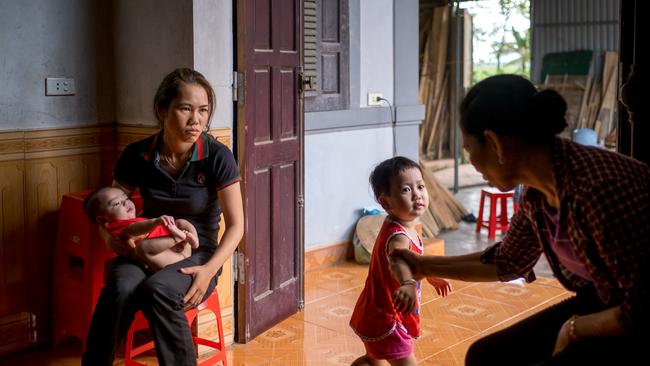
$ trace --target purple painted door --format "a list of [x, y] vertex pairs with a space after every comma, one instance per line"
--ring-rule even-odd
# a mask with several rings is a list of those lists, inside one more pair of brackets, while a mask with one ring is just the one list
[[238, 279], [237, 338], [238, 342], [246, 342], [298, 311], [302, 304], [303, 273], [302, 266], [302, 230], [303, 144], [302, 111], [298, 85], [300, 60], [300, 2], [296, 0], [237, 0], [237, 66], [243, 81], [244, 92], [240, 94], [238, 106], [238, 153], [243, 179], [246, 224], [244, 240], [240, 246]]

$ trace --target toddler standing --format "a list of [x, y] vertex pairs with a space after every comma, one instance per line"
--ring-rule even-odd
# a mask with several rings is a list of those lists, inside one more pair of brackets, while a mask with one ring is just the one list
[[[420, 336], [419, 308], [421, 293], [420, 282], [415, 280], [408, 265], [402, 259], [391, 259], [389, 256], [393, 249], [408, 249], [418, 254], [423, 254], [423, 244], [416, 230], [417, 219], [428, 209], [429, 199], [420, 166], [410, 159], [398, 156], [387, 160], [379, 164], [370, 175], [370, 182], [376, 199], [388, 214], [374, 244], [367, 280], [353, 312], [350, 324], [354, 331], [362, 339], [367, 353], [353, 362], [352, 366], [367, 365], [379, 365], [381, 360], [386, 360], [392, 365], [416, 365], [416, 360], [413, 351], [412, 339]], [[439, 295], [446, 296], [451, 289], [450, 283], [441, 278], [431, 277], [426, 280], [433, 285]]]

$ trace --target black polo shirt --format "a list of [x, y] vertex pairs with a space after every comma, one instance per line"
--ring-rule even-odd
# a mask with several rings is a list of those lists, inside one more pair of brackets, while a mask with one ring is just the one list
[[240, 175], [232, 151], [209, 134], [202, 133], [193, 147], [192, 156], [178, 178], [173, 178], [160, 165], [159, 144], [162, 139], [162, 132], [128, 145], [121, 155], [115, 168], [114, 179], [119, 183], [132, 190], [138, 189], [144, 201], [144, 209], [142, 216], [152, 218], [164, 215], [187, 219], [195, 226], [198, 233], [200, 245], [216, 248], [221, 210], [217, 196], [217, 191], [239, 181]]

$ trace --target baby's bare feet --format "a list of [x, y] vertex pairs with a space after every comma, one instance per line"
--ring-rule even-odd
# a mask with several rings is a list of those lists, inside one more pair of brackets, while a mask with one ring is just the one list
[[186, 240], [186, 231], [182, 230], [175, 225], [168, 225], [170, 226], [166, 226], [169, 231], [171, 234], [176, 240], [177, 241], [181, 241]]
[[186, 235], [185, 240], [188, 244], [189, 243], [192, 248], [197, 248], [199, 247], [199, 243], [198, 239], [193, 233], [188, 231], [184, 231], [185, 235]]

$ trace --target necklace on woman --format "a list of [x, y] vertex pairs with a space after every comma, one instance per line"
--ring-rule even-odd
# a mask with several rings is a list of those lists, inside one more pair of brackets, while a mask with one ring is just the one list
[[192, 150], [188, 150], [183, 157], [174, 161], [173, 158], [166, 154], [160, 153], [160, 161], [164, 168], [171, 173], [177, 173], [185, 166]]

